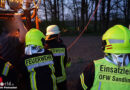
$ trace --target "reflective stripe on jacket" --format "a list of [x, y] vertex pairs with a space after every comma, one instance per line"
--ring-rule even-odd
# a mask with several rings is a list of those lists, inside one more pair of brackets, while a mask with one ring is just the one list
[[[56, 74], [57, 82], [58, 83], [60, 83], [66, 80], [66, 75], [65, 64], [65, 60], [64, 62], [65, 58], [65, 48], [52, 48], [48, 50], [52, 51], [54, 58], [54, 63], [55, 67], [59, 67], [58, 66], [61, 68], [61, 71], [57, 70], [57, 68], [56, 68], [56, 72], [61, 72], [59, 76], [59, 74]], [[60, 65], [57, 64], [58, 61]], [[55, 57], [59, 57], [60, 58], [55, 58]], [[56, 60], [55, 61], [55, 59], [56, 59]]]

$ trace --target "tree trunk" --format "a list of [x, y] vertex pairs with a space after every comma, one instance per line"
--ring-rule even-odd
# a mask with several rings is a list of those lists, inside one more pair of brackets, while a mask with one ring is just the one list
[[54, 0], [54, 22], [57, 22], [57, 0]]
[[118, 6], [119, 0], [117, 0], [116, 5], [116, 22], [114, 23], [118, 23], [118, 10], [119, 4]]
[[84, 10], [85, 4], [85, 0], [82, 0], [81, 3], [81, 29], [85, 28], [84, 27], [84, 14], [85, 14]]
[[[100, 22], [99, 29], [100, 31], [99, 32], [103, 33], [102, 26], [102, 13], [100, 11], [100, 16], [99, 14], [100, 18]], [[101, 11], [101, 7], [100, 10]]]
[[50, 0], [48, 0], [50, 6], [51, 18], [52, 23], [54, 21], [54, 17], [53, 14], [54, 16], [53, 12], [53, 8], [52, 1]]
[[103, 34], [106, 30], [106, 26], [104, 26], [105, 24], [105, 0], [102, 0], [101, 9], [102, 7], [101, 13], [102, 17], [101, 21], [102, 21], [101, 25], [102, 23], [102, 28]]
[[126, 23], [129, 28], [129, 26], [130, 22], [129, 24], [130, 18], [130, 0], [127, 0], [127, 16]]
[[62, 20], [64, 23], [64, 0], [61, 0], [61, 3], [62, 7], [61, 5], [62, 9]]
[[45, 0], [44, 1], [44, 8], [46, 20], [46, 24], [48, 22], [47, 11], [46, 4]]
[[85, 4], [86, 8], [85, 7], [86, 10], [86, 25], [88, 22], [88, 0], [86, 0], [86, 6]]
[[60, 18], [59, 7], [59, 0], [57, 0], [57, 19], [59, 22]]
[[74, 13], [73, 17], [74, 15], [74, 22], [75, 30], [76, 30], [77, 25], [77, 21], [76, 10], [76, 6], [75, 8], [76, 4], [75, 6], [76, 2], [77, 1], [73, 0]]
[[77, 3], [78, 4], [76, 1], [75, 5], [76, 3], [76, 12], [77, 20], [77, 24], [78, 28], [77, 28], [79, 31], [79, 22], [80, 24], [79, 15], [79, 11]]
[[110, 12], [111, 0], [107, 0], [107, 11], [106, 22], [106, 26], [107, 30], [109, 26], [110, 17], [109, 19], [110, 15]]
[[[96, 10], [95, 16], [94, 29], [96, 32], [97, 30], [97, 12]], [[95, 0], [95, 10], [98, 4], [98, 0]]]

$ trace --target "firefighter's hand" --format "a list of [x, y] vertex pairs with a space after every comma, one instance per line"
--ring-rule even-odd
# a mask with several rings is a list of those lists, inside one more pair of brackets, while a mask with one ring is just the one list
[[69, 57], [68, 56], [67, 62], [71, 62], [71, 58]]
[[71, 66], [71, 59], [72, 58], [68, 57], [66, 65], [67, 68]]

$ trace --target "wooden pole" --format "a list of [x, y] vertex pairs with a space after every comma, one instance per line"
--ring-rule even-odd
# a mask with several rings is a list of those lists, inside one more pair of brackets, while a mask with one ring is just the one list
[[37, 13], [37, 8], [36, 11], [36, 17], [35, 17], [36, 29], [40, 30], [39, 29], [39, 19]]

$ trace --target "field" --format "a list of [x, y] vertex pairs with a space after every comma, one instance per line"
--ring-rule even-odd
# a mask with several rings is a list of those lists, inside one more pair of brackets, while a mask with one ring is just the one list
[[[102, 58], [104, 55], [103, 51], [102, 53], [101, 44], [102, 46], [101, 41], [101, 36], [86, 35], [86, 36], [81, 37], [79, 41], [69, 50], [71, 51], [68, 51], [68, 56], [71, 57], [71, 61], [72, 63], [71, 67], [67, 69], [67, 74], [68, 86], [68, 90], [76, 90], [76, 86], [79, 79], [79, 76], [81, 72], [82, 72], [89, 62]], [[63, 37], [64, 42], [67, 46], [71, 44], [72, 42], [76, 37], [70, 36], [65, 36], [67, 37]]]

